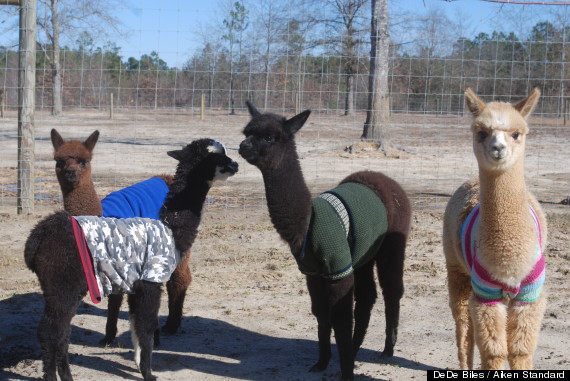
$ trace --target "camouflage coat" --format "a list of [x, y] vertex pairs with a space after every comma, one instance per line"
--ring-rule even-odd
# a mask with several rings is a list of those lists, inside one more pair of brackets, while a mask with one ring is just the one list
[[170, 229], [160, 221], [146, 218], [134, 218], [120, 219], [89, 216], [76, 216], [75, 218], [83, 230], [87, 244], [92, 256], [94, 270], [101, 296], [105, 297], [112, 293], [133, 293], [134, 282], [138, 280], [160, 283], [168, 281], [172, 273], [180, 261], [180, 253], [175, 247], [174, 240]]

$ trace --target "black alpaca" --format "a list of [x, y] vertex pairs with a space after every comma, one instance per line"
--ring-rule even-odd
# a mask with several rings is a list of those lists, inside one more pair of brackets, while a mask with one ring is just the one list
[[[38, 336], [41, 349], [44, 371], [44, 380], [56, 381], [56, 369], [62, 381], [72, 380], [68, 357], [68, 351], [71, 321], [81, 300], [87, 294], [88, 286], [74, 237], [71, 216], [68, 212], [62, 211], [53, 214], [38, 223], [29, 236], [25, 246], [24, 258], [28, 267], [37, 274], [44, 295], [45, 307], [38, 329]], [[200, 139], [179, 150], [167, 152], [170, 156], [179, 161], [170, 191], [160, 214], [161, 220], [171, 230], [176, 248], [181, 255], [188, 252], [196, 236], [206, 195], [215, 180], [223, 180], [237, 172], [237, 164], [225, 155], [225, 150], [221, 144], [211, 139]], [[145, 381], [157, 379], [151, 373], [151, 361], [154, 333], [158, 327], [158, 315], [161, 293], [161, 284], [138, 279], [133, 286], [134, 292], [128, 295], [128, 299], [131, 327], [131, 334], [135, 348], [135, 359]]]
[[[379, 172], [365, 171], [355, 173], [342, 180], [338, 187], [313, 200], [303, 177], [296, 149], [294, 136], [307, 120], [310, 110], [305, 111], [289, 119], [270, 113], [262, 114], [248, 101], [248, 108], [252, 118], [244, 130], [245, 139], [240, 145], [239, 153], [246, 160], [260, 169], [263, 176], [269, 212], [273, 224], [280, 235], [288, 244], [299, 265], [300, 270], [307, 275], [307, 285], [311, 299], [312, 311], [318, 322], [319, 360], [309, 371], [323, 371], [327, 366], [331, 356], [331, 329], [334, 331], [340, 357], [342, 380], [354, 379], [354, 359], [363, 341], [369, 322], [372, 308], [377, 297], [372, 267], [376, 264], [385, 304], [386, 324], [386, 336], [383, 357], [392, 356], [397, 336], [399, 317], [399, 303], [404, 291], [403, 272], [406, 242], [410, 227], [411, 207], [405, 192], [398, 183]], [[357, 208], [364, 211], [384, 208], [384, 222], [378, 225], [365, 222], [358, 225], [354, 222]], [[364, 192], [370, 203], [356, 206], [346, 203], [349, 188]], [[324, 232], [318, 227], [316, 210], [325, 202], [325, 210], [335, 204], [331, 220], [326, 218]], [[341, 232], [339, 246], [317, 243], [318, 234], [326, 235], [333, 228]], [[334, 271], [318, 256], [332, 254], [334, 258], [328, 262], [338, 261], [344, 263]], [[364, 235], [359, 233], [370, 227], [379, 238], [372, 238], [372, 244], [362, 243]], [[366, 252], [364, 263], [356, 263], [356, 252]], [[309, 246], [312, 250], [312, 255], [316, 257], [311, 268], [311, 258], [305, 258]], [[342, 246], [347, 258], [338, 259]], [[341, 218], [348, 215], [351, 220]], [[353, 270], [351, 261], [355, 261]]]

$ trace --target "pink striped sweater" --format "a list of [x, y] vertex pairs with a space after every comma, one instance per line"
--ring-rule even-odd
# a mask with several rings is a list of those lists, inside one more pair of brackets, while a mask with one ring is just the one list
[[471, 270], [471, 280], [473, 291], [477, 300], [482, 303], [489, 305], [493, 305], [502, 301], [504, 297], [508, 296], [520, 303], [533, 303], [539, 299], [545, 278], [545, 261], [543, 253], [541, 252], [542, 242], [542, 232], [540, 226], [540, 222], [535, 211], [529, 206], [531, 214], [535, 223], [537, 231], [539, 243], [539, 247], [535, 255], [535, 261], [533, 269], [530, 272], [519, 284], [513, 287], [505, 284], [497, 280], [483, 267], [479, 261], [477, 251], [478, 244], [476, 240], [479, 221], [480, 204], [478, 204], [470, 213], [462, 225], [460, 231], [462, 249], [466, 263]]

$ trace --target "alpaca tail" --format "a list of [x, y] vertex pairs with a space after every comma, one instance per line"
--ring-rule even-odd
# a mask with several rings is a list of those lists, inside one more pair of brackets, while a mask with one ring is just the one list
[[43, 235], [44, 237], [43, 230], [44, 230], [42, 224], [38, 224], [32, 231], [29, 236], [25, 244], [24, 253], [24, 258], [26, 265], [31, 271], [35, 272], [35, 259], [36, 253], [41, 243]]
[[66, 227], [70, 214], [64, 211], [62, 211], [51, 215], [39, 222], [32, 230], [25, 244], [24, 253], [24, 259], [27, 267], [34, 272], [36, 272], [35, 262], [37, 253], [43, 243], [44, 239], [51, 240], [57, 239], [57, 232]]

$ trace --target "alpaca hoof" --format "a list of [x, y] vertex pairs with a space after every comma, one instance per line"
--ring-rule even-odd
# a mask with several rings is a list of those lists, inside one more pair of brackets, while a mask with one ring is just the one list
[[393, 357], [393, 349], [389, 350], [385, 350], [381, 353], [380, 358], [382, 359], [386, 359], [392, 357]]
[[110, 338], [106, 336], [104, 338], [99, 341], [99, 344], [106, 347], [111, 345], [113, 343], [114, 339], [114, 337]]
[[173, 335], [177, 333], [178, 327], [179, 326], [173, 326], [169, 324], [165, 324], [162, 328], [161, 332], [162, 331], [165, 334], [169, 335]]
[[323, 371], [327, 368], [327, 364], [323, 364], [317, 363], [316, 364], [312, 366], [309, 370], [309, 372], [321, 372]]

